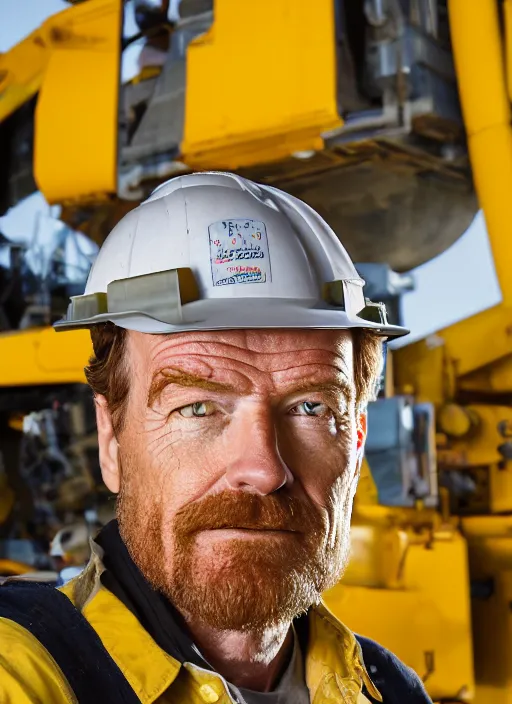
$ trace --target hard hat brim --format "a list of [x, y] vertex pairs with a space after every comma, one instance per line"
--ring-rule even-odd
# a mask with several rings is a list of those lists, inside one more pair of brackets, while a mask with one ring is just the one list
[[254, 299], [209, 299], [192, 302], [182, 307], [182, 321], [178, 324], [171, 324], [157, 319], [139, 311], [130, 311], [119, 313], [104, 313], [80, 320], [62, 320], [55, 324], [56, 331], [90, 327], [97, 324], [109, 321], [123, 328], [150, 334], [164, 334], [184, 332], [241, 329], [364, 329], [386, 338], [398, 338], [406, 335], [410, 332], [404, 327], [370, 321], [358, 316], [349, 316], [343, 309], [325, 305], [320, 307], [317, 301], [291, 301], [287, 299]]

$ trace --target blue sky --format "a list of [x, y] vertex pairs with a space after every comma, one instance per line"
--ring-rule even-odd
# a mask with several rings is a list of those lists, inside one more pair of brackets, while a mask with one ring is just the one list
[[5, 51], [37, 27], [45, 18], [54, 13], [58, 12], [68, 6], [63, 0], [19, 0], [15, 3], [4, 1], [0, 5], [0, 51]]
[[[415, 270], [416, 290], [403, 298], [404, 321], [413, 333], [403, 343], [419, 339], [463, 318], [495, 305], [501, 299], [483, 216], [479, 214], [470, 228], [452, 247], [440, 256]], [[15, 3], [9, 3], [5, 0], [0, 5], [0, 51], [5, 51], [39, 25], [48, 16], [68, 6], [63, 0], [19, 0]], [[0, 230], [13, 239], [31, 240], [39, 213], [49, 214], [49, 208], [40, 194], [36, 194], [0, 219]], [[126, 57], [125, 77], [132, 72], [136, 49], [134, 47], [132, 56]], [[129, 29], [133, 28], [132, 20], [128, 17]]]

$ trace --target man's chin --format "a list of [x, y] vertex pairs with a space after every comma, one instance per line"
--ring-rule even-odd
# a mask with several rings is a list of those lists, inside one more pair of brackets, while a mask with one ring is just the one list
[[189, 618], [212, 628], [220, 630], [263, 630], [289, 622], [319, 601], [320, 593], [314, 578], [319, 569], [302, 561], [290, 559], [290, 549], [286, 560], [284, 551], [254, 549], [254, 541], [251, 541], [252, 548], [242, 541], [235, 545], [231, 540], [225, 550], [219, 548], [214, 557], [203, 552], [190, 563], [174, 573], [172, 589], [166, 594], [178, 609]]
[[203, 575], [186, 589], [174, 589], [170, 597], [175, 607], [191, 621], [217, 630], [242, 631], [264, 631], [290, 622], [319, 600], [319, 594], [311, 584], [303, 585], [299, 589], [287, 579], [280, 582], [272, 580], [255, 570], [249, 575], [243, 575], [236, 571], [227, 569], [222, 573], [211, 575], [209, 579]]

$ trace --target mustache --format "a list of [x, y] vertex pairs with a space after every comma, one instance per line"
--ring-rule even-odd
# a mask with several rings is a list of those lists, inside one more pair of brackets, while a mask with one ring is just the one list
[[227, 529], [271, 530], [304, 533], [315, 533], [323, 528], [323, 518], [319, 510], [309, 501], [286, 495], [273, 494], [265, 496], [243, 492], [224, 491], [218, 494], [208, 496], [198, 502], [185, 506], [175, 516], [175, 531], [180, 535], [191, 534], [204, 530]]

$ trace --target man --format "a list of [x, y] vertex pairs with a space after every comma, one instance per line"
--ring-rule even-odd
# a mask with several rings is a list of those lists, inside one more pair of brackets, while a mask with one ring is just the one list
[[351, 509], [364, 449], [367, 401], [372, 397], [381, 368], [381, 340], [406, 332], [387, 323], [383, 309], [364, 300], [361, 281], [341, 244], [323, 220], [304, 203], [276, 189], [258, 185], [232, 174], [209, 173], [173, 178], [118, 224], [103, 246], [92, 269], [84, 296], [73, 299], [61, 328], [90, 327], [95, 353], [86, 372], [95, 395], [101, 468], [107, 488], [118, 494], [117, 520], [100, 531], [89, 567], [60, 593], [8, 584], [0, 589], [0, 689], [10, 702], [92, 701], [95, 691], [100, 701], [211, 702], [250, 704], [430, 702], [418, 678], [378, 644], [356, 637], [320, 604], [321, 593], [339, 580], [347, 560]]

